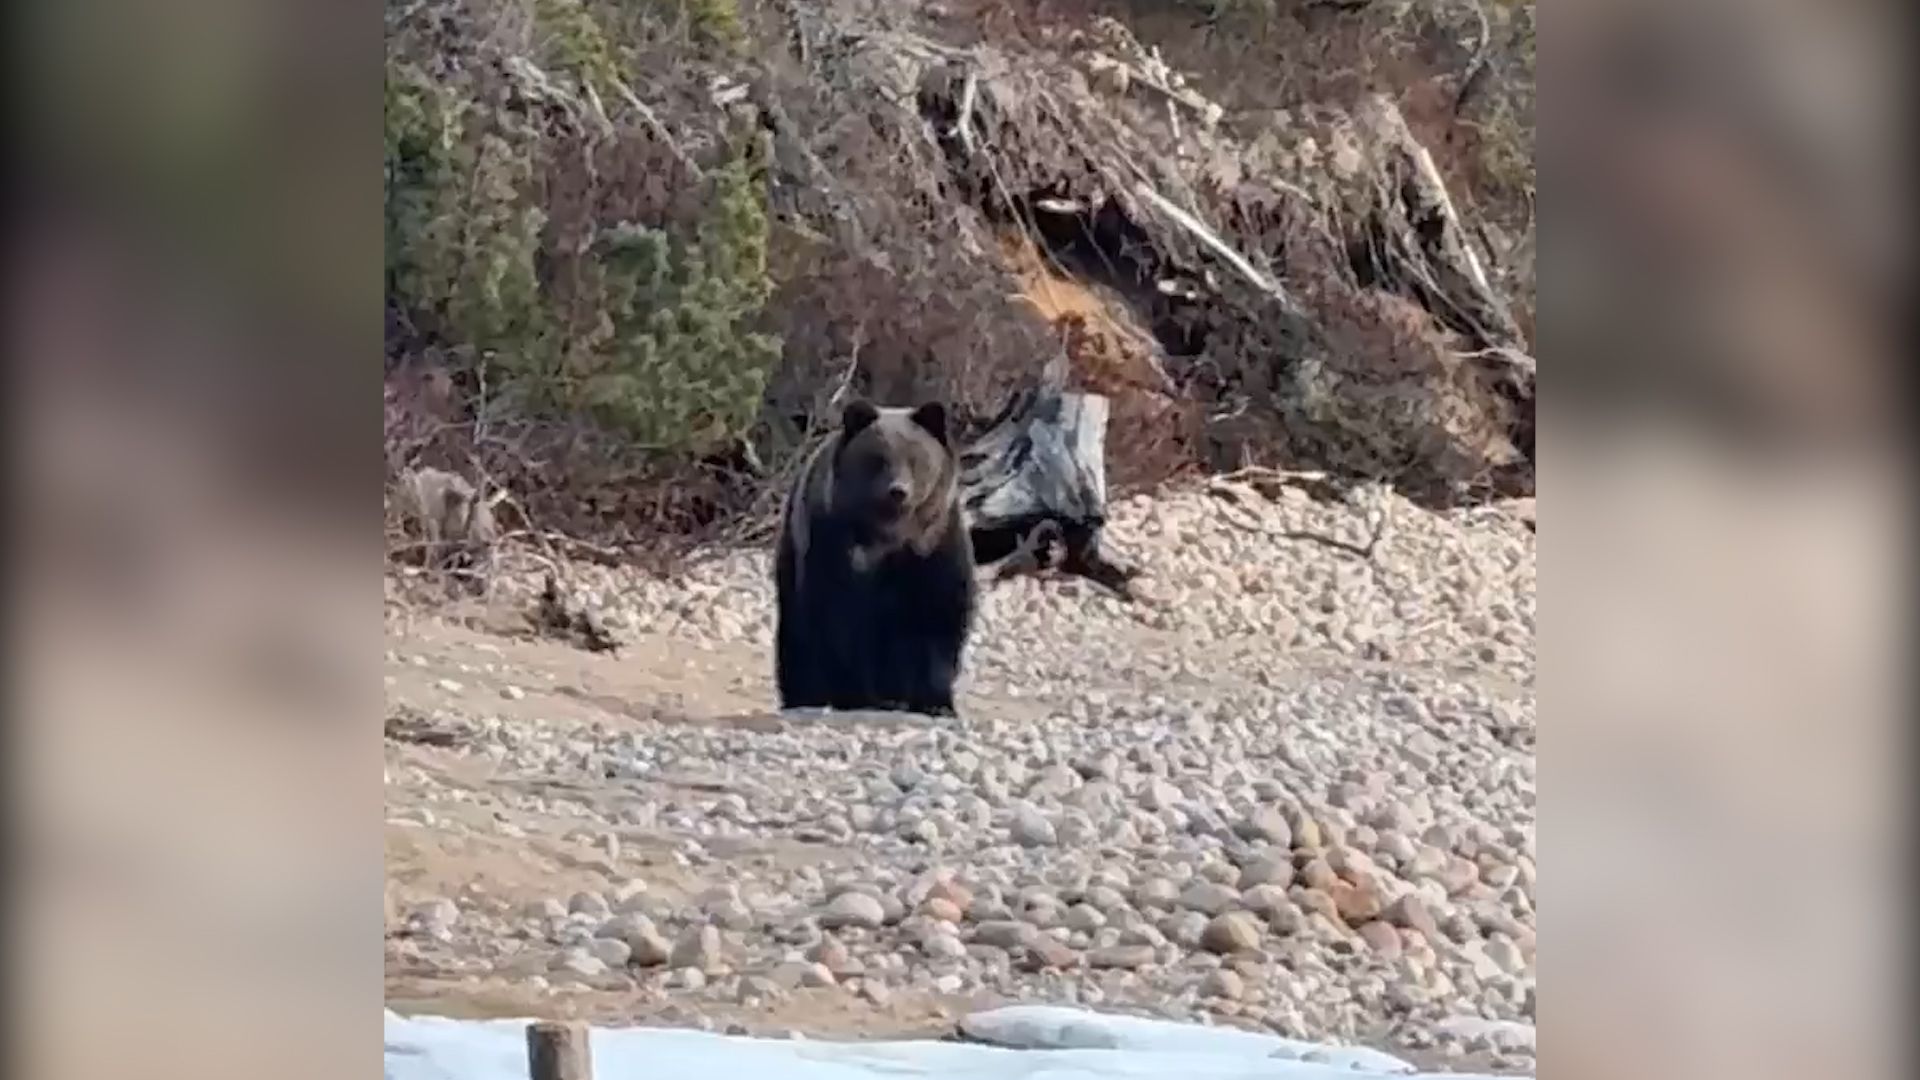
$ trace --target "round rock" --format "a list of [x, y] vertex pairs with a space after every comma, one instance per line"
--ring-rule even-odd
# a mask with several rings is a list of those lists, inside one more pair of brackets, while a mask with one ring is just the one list
[[1231, 911], [1217, 915], [1207, 922], [1200, 936], [1199, 945], [1211, 952], [1222, 954], [1258, 950], [1261, 941], [1262, 927], [1256, 916], [1244, 911]]

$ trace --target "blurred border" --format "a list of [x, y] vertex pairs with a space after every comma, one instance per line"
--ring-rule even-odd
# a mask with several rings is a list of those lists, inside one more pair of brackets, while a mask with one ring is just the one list
[[1545, 384], [1542, 611], [1543, 1063], [1555, 1076], [1905, 1076], [1901, 883], [1908, 526], [1904, 318], [1910, 190], [1905, 159], [1908, 4], [1733, 2], [1656, 3], [1567, 0], [1543, 20], [1541, 359]]
[[196, 3], [36, 3], [16, 4], [13, 40], [20, 111], [12, 244], [15, 392], [9, 399], [22, 498], [15, 509], [16, 750], [11, 756], [18, 860], [14, 884], [16, 1072], [47, 1077], [374, 1075], [381, 1051], [379, 434], [381, 18], [370, 5], [202, 0]]

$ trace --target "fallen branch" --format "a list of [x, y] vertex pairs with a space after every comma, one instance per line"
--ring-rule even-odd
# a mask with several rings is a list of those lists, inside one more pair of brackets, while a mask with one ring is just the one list
[[1476, 0], [1470, 0], [1477, 22], [1478, 32], [1475, 49], [1468, 63], [1453, 101], [1451, 112], [1456, 119], [1460, 116], [1469, 98], [1479, 86], [1487, 70], [1491, 43], [1491, 29], [1485, 10]]
[[538, 556], [551, 565], [559, 566], [557, 546], [562, 546], [584, 554], [604, 565], [622, 565], [627, 555], [618, 549], [555, 532], [528, 528], [512, 531], [501, 535], [500, 543], [525, 538], [537, 541], [542, 550]]
[[1295, 487], [1306, 492], [1312, 497], [1330, 502], [1343, 501], [1351, 483], [1323, 471], [1305, 470], [1279, 470], [1262, 466], [1250, 466], [1210, 478], [1207, 489], [1210, 493], [1229, 498], [1237, 498], [1237, 487], [1243, 485], [1272, 502], [1277, 496], [1269, 488]]
[[652, 109], [639, 99], [629, 86], [624, 83], [616, 83], [617, 88], [624, 102], [637, 113], [650, 130], [695, 180], [702, 178], [705, 174], [698, 165], [677, 143]]
[[1375, 278], [1394, 284], [1453, 329], [1469, 337], [1477, 346], [1517, 347], [1522, 337], [1504, 300], [1496, 294], [1430, 152], [1414, 138], [1398, 108], [1384, 96], [1373, 95], [1362, 106], [1359, 117], [1368, 130], [1381, 171], [1374, 184], [1364, 237], [1371, 251]]
[[1136, 187], [1136, 192], [1213, 251], [1256, 287], [1290, 307], [1294, 303], [1282, 287], [1263, 273], [1192, 214], [1163, 197], [1142, 180]]
[[555, 574], [549, 572], [530, 622], [535, 631], [547, 636], [557, 636], [589, 651], [615, 653], [623, 644], [607, 630], [598, 615], [585, 607], [571, 603], [561, 592]]
[[[1423, 144], [1413, 143], [1411, 157], [1425, 184], [1437, 199], [1437, 208], [1446, 226], [1457, 231], [1461, 231], [1461, 219], [1429, 150]], [[1469, 274], [1475, 286], [1483, 292], [1490, 292], [1491, 288], [1484, 269], [1471, 244], [1466, 243], [1462, 242], [1458, 245]]]
[[978, 69], [969, 67], [964, 83], [954, 133], [959, 139], [965, 152], [970, 156], [975, 152], [971, 131], [971, 124], [978, 91]]
[[[1234, 525], [1253, 533], [1282, 539], [1318, 543], [1372, 562], [1386, 531], [1385, 515], [1368, 515], [1368, 538], [1364, 544], [1323, 533], [1295, 529], [1277, 528], [1241, 512], [1222, 512], [1221, 517]], [[1217, 478], [1207, 486], [1210, 493], [1234, 503], [1241, 499], [1237, 486]], [[1271, 499], [1256, 488], [1255, 493]], [[1322, 474], [1303, 474], [1317, 478]]]
[[1379, 534], [1374, 534], [1365, 546], [1329, 535], [1299, 530], [1281, 530], [1275, 534], [1284, 539], [1314, 542], [1346, 552], [1364, 560], [1372, 561], [1379, 542]]
[[[1189, 90], [1172, 87], [1144, 69], [1103, 53], [1096, 53], [1089, 61], [1089, 69], [1097, 74], [1112, 72], [1120, 76], [1118, 85], [1124, 87], [1141, 86], [1162, 96], [1171, 108], [1176, 105], [1190, 111], [1200, 119], [1204, 127], [1211, 130], [1225, 114], [1222, 107]], [[1174, 124], [1177, 139], [1178, 122], [1170, 111], [1170, 120]]]
[[1516, 348], [1496, 346], [1476, 350], [1456, 352], [1452, 355], [1462, 359], [1494, 359], [1530, 378], [1537, 375], [1537, 362], [1534, 357]]

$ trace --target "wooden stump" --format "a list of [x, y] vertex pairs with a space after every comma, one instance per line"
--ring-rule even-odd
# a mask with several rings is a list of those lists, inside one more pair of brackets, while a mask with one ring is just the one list
[[1124, 595], [1133, 572], [1108, 561], [1099, 548], [1106, 517], [1104, 442], [1109, 402], [1101, 395], [1065, 392], [1045, 386], [1018, 394], [984, 434], [960, 455], [962, 500], [978, 565], [1000, 564], [998, 577], [1050, 567], [1085, 577]]
[[536, 1021], [527, 1027], [529, 1069], [531, 1080], [593, 1080], [588, 1026], [578, 1021]]

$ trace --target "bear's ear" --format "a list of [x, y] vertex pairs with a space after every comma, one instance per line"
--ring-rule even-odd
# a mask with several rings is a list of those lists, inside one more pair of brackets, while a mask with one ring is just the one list
[[948, 424], [946, 407], [941, 402], [929, 402], [916, 407], [911, 414], [912, 421], [931, 434], [943, 444], [948, 443]]
[[864, 399], [855, 399], [844, 406], [841, 417], [841, 425], [847, 436], [854, 436], [869, 426], [879, 418], [879, 411], [873, 403]]

